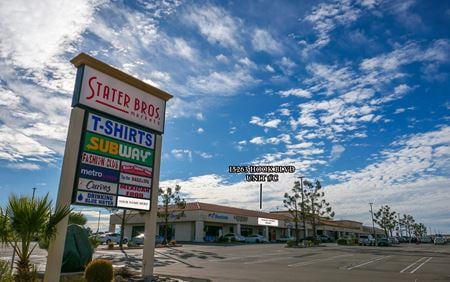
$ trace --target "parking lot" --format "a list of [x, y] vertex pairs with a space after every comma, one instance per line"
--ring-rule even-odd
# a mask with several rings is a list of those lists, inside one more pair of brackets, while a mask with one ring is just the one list
[[287, 248], [279, 244], [266, 244], [264, 245], [249, 245], [222, 247], [198, 245], [192, 245], [166, 250], [160, 253], [176, 260], [181, 260], [188, 265], [178, 262], [157, 267], [155, 271], [159, 273], [190, 276], [208, 278], [214, 281], [353, 281], [450, 281], [450, 246], [418, 245], [403, 245], [391, 247], [347, 247], [330, 244], [323, 247], [305, 248]]
[[[213, 281], [382, 281], [450, 281], [450, 245], [437, 246], [430, 244], [417, 245], [413, 244], [405, 244], [389, 247], [338, 246], [334, 244], [327, 244], [323, 246], [310, 248], [286, 248], [284, 244], [230, 244], [216, 245], [186, 244], [181, 247], [155, 249], [155, 273], [169, 275], [207, 278]], [[127, 266], [140, 271], [142, 259], [142, 249], [129, 249], [124, 252], [100, 248], [96, 251], [95, 256], [113, 259], [115, 266]], [[43, 269], [45, 261], [45, 253], [31, 257], [36, 262], [41, 264], [39, 268]]]

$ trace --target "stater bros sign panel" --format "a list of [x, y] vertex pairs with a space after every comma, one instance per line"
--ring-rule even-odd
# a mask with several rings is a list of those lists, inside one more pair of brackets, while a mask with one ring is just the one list
[[107, 115], [86, 111], [84, 123], [84, 128], [81, 143], [74, 190], [72, 202], [77, 204], [141, 210], [147, 211], [151, 208], [152, 178], [152, 173], [154, 161], [155, 135], [152, 131]]
[[151, 95], [131, 85], [88, 66], [84, 65], [79, 68], [77, 75], [77, 86], [72, 104], [72, 106], [86, 107], [92, 109], [132, 122], [144, 127], [163, 133], [165, 114], [165, 108], [166, 102], [162, 99]]

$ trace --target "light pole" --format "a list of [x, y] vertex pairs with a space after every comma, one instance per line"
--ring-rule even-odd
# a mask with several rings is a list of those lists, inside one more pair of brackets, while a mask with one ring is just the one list
[[302, 212], [301, 210], [302, 215], [303, 233], [303, 238], [305, 238], [307, 237], [306, 220], [305, 209], [304, 204], [304, 200], [305, 194], [304, 196], [303, 180], [304, 176], [297, 177], [302, 181], [300, 181], [301, 187], [301, 206]]
[[35, 190], [38, 188], [34, 187], [32, 188], [33, 190], [32, 197], [32, 201], [34, 201], [35, 194]]
[[96, 234], [98, 235], [100, 222], [101, 210], [98, 210], [99, 214], [98, 217], [97, 230]]
[[373, 235], [375, 240], [375, 244], [377, 244], [377, 240], [375, 230], [374, 224], [373, 211], [373, 203], [369, 203], [370, 205], [370, 209], [372, 221], [372, 227]]

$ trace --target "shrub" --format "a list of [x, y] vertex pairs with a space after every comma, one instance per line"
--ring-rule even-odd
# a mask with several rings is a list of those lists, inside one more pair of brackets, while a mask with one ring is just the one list
[[11, 273], [10, 264], [6, 261], [0, 260], [0, 282], [12, 282], [13, 280], [12, 271]]
[[93, 250], [94, 250], [99, 246], [101, 242], [98, 240], [96, 236], [90, 236], [89, 239], [90, 244]]
[[170, 245], [175, 246], [177, 244], [176, 240], [171, 240], [169, 243]]
[[102, 259], [97, 259], [92, 261], [91, 261], [86, 268], [85, 273], [85, 279], [89, 282], [108, 282], [112, 281], [113, 277], [113, 268], [112, 263], [110, 260]]
[[288, 240], [287, 242], [287, 246], [290, 247], [292, 247], [296, 245], [296, 241], [294, 240]]
[[341, 239], [343, 238], [339, 239], [338, 238], [337, 243], [339, 245], [347, 245], [347, 240], [345, 239]]

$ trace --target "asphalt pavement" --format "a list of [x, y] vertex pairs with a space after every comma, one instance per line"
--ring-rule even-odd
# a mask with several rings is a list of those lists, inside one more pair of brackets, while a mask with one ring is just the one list
[[[304, 248], [286, 248], [284, 244], [250, 244], [218, 245], [186, 244], [180, 247], [168, 248], [156, 248], [155, 253], [155, 273], [163, 275], [204, 278], [214, 281], [450, 281], [450, 245], [412, 244], [403, 244], [390, 247], [338, 246], [334, 244], [327, 244], [318, 247]], [[126, 266], [139, 272], [142, 265], [142, 249], [111, 250], [101, 247], [96, 251], [95, 256], [112, 259], [115, 267]], [[45, 270], [46, 252], [39, 249], [31, 258], [33, 262], [37, 263], [39, 270]], [[0, 258], [5, 259], [11, 258], [8, 249], [0, 248]]]

